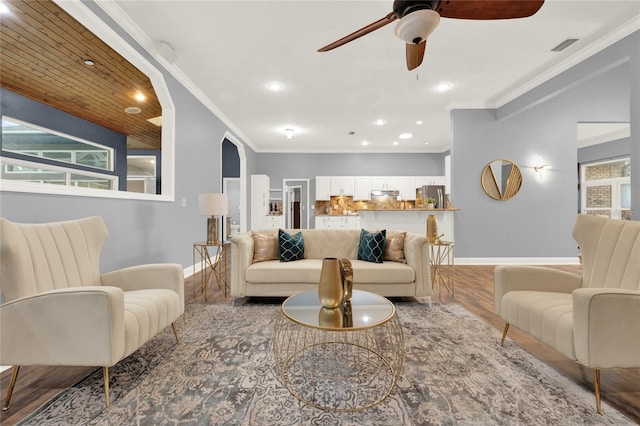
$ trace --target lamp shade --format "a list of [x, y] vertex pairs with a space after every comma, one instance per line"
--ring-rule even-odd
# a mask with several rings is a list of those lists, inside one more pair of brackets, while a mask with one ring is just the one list
[[207, 216], [226, 216], [228, 213], [228, 199], [227, 194], [223, 193], [205, 193], [203, 194], [199, 194], [199, 214]]

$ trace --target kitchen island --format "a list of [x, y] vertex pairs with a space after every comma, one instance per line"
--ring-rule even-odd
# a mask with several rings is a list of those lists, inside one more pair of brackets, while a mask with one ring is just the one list
[[369, 230], [381, 229], [406, 231], [426, 235], [426, 225], [428, 216], [432, 214], [436, 216], [438, 228], [438, 235], [445, 234], [440, 238], [443, 240], [454, 242], [454, 220], [455, 212], [461, 210], [456, 208], [444, 209], [436, 209], [415, 208], [411, 209], [395, 209], [373, 210], [368, 209], [358, 210], [361, 228]]

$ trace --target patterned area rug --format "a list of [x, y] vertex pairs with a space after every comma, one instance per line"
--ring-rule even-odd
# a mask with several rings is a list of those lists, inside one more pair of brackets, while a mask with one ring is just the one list
[[170, 328], [162, 332], [137, 352], [110, 369], [112, 407], [105, 410], [101, 368], [42, 406], [20, 423], [24, 425], [129, 425], [133, 424], [150, 425], [181, 424], [206, 425], [487, 425], [497, 424], [614, 425], [632, 424], [627, 418], [603, 402], [604, 417], [596, 414], [593, 394], [530, 355], [514, 343], [507, 341], [504, 348], [499, 345], [500, 333], [456, 304], [421, 304], [401, 301], [396, 304], [405, 335], [406, 356], [402, 374], [396, 387], [385, 401], [365, 411], [341, 413], [324, 411], [304, 405], [291, 395], [278, 379], [271, 348], [272, 332], [278, 305], [247, 304], [242, 306], [212, 305], [188, 305], [185, 314], [177, 323], [182, 343], [176, 344]]

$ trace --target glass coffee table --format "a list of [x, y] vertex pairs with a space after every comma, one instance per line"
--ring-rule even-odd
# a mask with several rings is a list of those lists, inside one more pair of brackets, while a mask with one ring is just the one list
[[400, 374], [404, 357], [404, 344], [402, 328], [393, 304], [385, 297], [369, 292], [354, 290], [351, 302], [337, 309], [323, 309], [319, 300], [318, 292], [314, 290], [296, 294], [286, 299], [276, 319], [273, 337], [273, 350], [276, 366], [282, 382], [294, 396], [304, 403], [322, 409], [334, 411], [357, 411], [371, 407], [383, 401], [391, 392]]

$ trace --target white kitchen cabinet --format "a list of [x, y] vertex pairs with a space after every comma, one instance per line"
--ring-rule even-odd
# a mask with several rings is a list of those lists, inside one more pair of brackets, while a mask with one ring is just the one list
[[353, 196], [355, 192], [354, 183], [354, 177], [330, 177], [330, 195], [335, 196]]
[[269, 215], [265, 216], [265, 224], [264, 229], [277, 229], [284, 228], [284, 216], [282, 215]]
[[415, 177], [401, 177], [396, 179], [397, 187], [400, 193], [398, 197], [399, 200], [416, 200], [416, 194]]
[[446, 176], [418, 176], [415, 178], [416, 184], [416, 188], [421, 188], [422, 186], [439, 185], [445, 185], [445, 193], [449, 193], [449, 189], [447, 184], [447, 180]]
[[371, 189], [374, 190], [381, 190], [396, 189], [389, 186], [389, 178], [387, 177], [372, 177], [371, 180]]
[[354, 200], [370, 200], [372, 187], [371, 184], [371, 178], [365, 177], [354, 177], [355, 190], [354, 195]]
[[360, 216], [316, 216], [315, 220], [316, 226], [315, 224], [316, 229], [360, 229]]
[[330, 177], [326, 176], [316, 176], [316, 183], [315, 181], [316, 189], [316, 200], [326, 200], [326, 201], [330, 200], [331, 193], [330, 192]]

